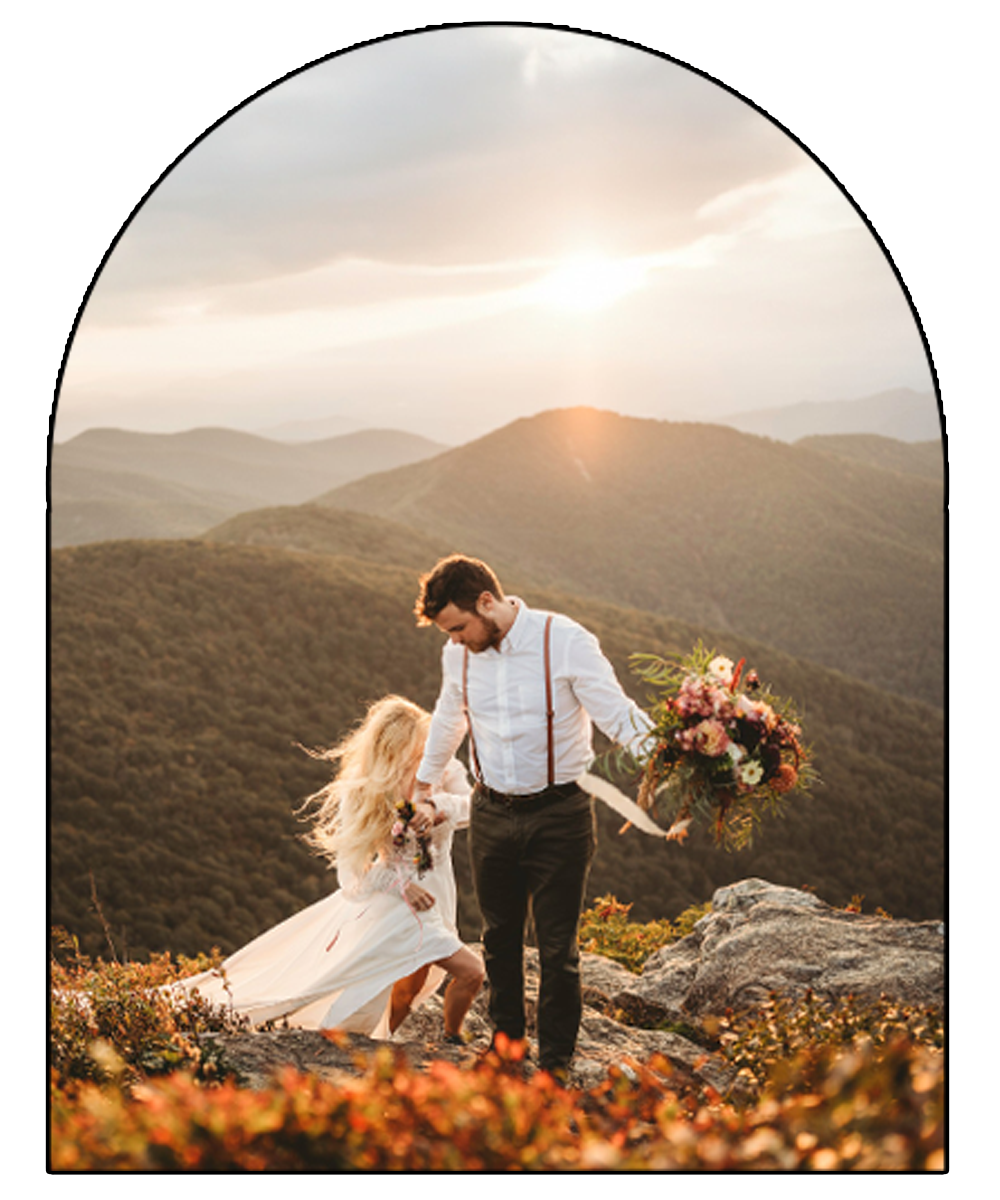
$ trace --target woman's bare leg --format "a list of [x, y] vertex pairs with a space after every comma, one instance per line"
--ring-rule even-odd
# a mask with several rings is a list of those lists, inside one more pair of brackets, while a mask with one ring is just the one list
[[394, 1033], [403, 1021], [409, 1014], [413, 1003], [426, 981], [430, 965], [419, 968], [416, 972], [397, 981], [392, 988], [389, 1020], [390, 1032]]
[[[444, 1016], [445, 1034], [459, 1036], [466, 1015], [485, 978], [485, 970], [481, 959], [472, 951], [464, 947], [448, 958], [435, 963], [451, 976], [444, 997]], [[409, 1014], [414, 1001], [426, 982], [430, 963], [398, 981], [392, 987], [389, 1021], [390, 1032], [394, 1032]]]
[[460, 1035], [463, 1023], [471, 1005], [485, 978], [485, 970], [481, 959], [466, 946], [448, 958], [439, 961], [437, 965], [444, 969], [451, 977], [444, 996], [444, 1025], [446, 1035], [454, 1036]]

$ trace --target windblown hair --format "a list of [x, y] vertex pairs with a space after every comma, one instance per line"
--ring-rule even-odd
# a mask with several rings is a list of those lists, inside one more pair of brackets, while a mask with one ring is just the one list
[[389, 843], [399, 801], [404, 799], [403, 786], [409, 772], [414, 770], [426, 740], [431, 715], [403, 697], [389, 695], [372, 704], [361, 724], [337, 745], [329, 750], [305, 750], [312, 757], [340, 764], [336, 778], [304, 801], [302, 809], [314, 808], [312, 828], [304, 839], [311, 848], [331, 863], [360, 876]]
[[420, 591], [415, 604], [414, 611], [418, 626], [428, 626], [450, 602], [465, 612], [475, 612], [477, 603], [483, 592], [490, 592], [498, 601], [504, 598], [503, 590], [495, 574], [489, 566], [480, 560], [456, 554], [440, 560], [431, 571], [419, 578]]

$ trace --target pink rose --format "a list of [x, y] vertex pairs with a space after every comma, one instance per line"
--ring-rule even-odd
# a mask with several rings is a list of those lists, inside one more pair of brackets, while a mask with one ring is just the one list
[[719, 720], [710, 719], [701, 722], [694, 731], [694, 743], [697, 750], [709, 757], [718, 757], [727, 752], [730, 744], [730, 740], [723, 724]]

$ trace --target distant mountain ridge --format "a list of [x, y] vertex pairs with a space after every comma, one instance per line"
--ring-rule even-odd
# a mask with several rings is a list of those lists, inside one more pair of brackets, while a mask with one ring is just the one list
[[431, 457], [446, 448], [441, 444], [403, 431], [367, 429], [313, 442], [281, 442], [240, 431], [221, 428], [202, 428], [171, 434], [154, 434], [112, 429], [93, 429], [53, 448], [51, 476], [53, 509], [52, 542], [55, 546], [131, 536], [160, 537], [193, 536], [239, 512], [271, 505], [305, 502], [318, 492], [364, 475]]
[[[361, 428], [355, 419], [334, 415], [324, 418], [290, 421], [254, 433], [215, 426], [162, 435], [118, 429], [90, 429], [64, 442], [55, 442], [52, 452], [52, 544], [56, 546], [121, 537], [194, 537], [237, 513], [275, 505], [302, 503], [344, 483], [444, 452], [449, 446], [404, 431]], [[895, 441], [940, 443], [940, 422], [933, 395], [900, 388], [857, 401], [795, 405], [752, 413], [740, 413], [713, 423], [786, 441], [801, 442], [812, 436], [860, 436], [866, 433]], [[934, 469], [911, 458], [905, 467], [897, 449], [891, 468], [930, 476]], [[841, 443], [836, 452], [876, 462], [859, 449]]]
[[840, 401], [809, 402], [733, 414], [718, 419], [718, 423], [730, 426], [745, 432], [793, 443], [811, 435], [840, 434], [875, 434], [906, 442], [940, 441], [942, 434], [941, 416], [935, 396], [930, 392], [920, 392], [907, 388], [896, 388], [861, 399]]
[[334, 415], [323, 418], [292, 420], [254, 431], [260, 436], [274, 440], [295, 442], [314, 441], [361, 431], [366, 426], [354, 419], [338, 415]]

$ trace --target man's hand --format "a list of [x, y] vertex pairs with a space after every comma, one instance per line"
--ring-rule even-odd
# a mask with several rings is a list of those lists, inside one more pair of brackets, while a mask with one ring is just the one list
[[435, 823], [437, 816], [436, 806], [428, 798], [421, 799], [414, 793], [414, 814], [410, 822], [411, 829], [418, 835], [423, 835], [429, 832]]

